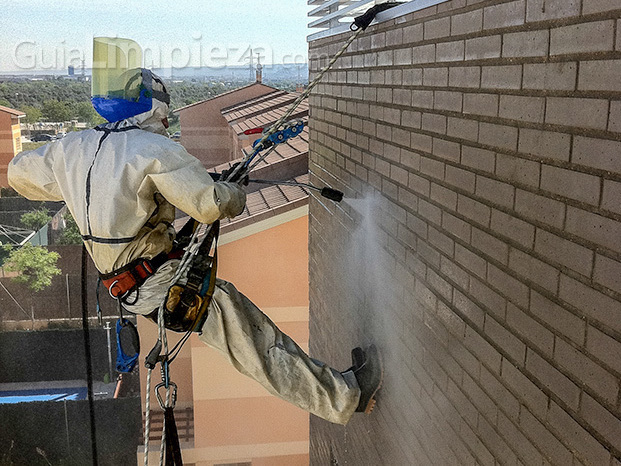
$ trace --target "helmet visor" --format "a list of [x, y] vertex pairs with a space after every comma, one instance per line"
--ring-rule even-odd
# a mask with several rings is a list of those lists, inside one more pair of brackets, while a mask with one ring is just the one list
[[119, 38], [95, 37], [93, 46], [92, 100], [96, 110], [109, 121], [118, 121], [150, 110], [152, 106], [151, 95], [146, 90], [143, 82], [141, 66], [142, 62], [142, 49], [134, 40]]

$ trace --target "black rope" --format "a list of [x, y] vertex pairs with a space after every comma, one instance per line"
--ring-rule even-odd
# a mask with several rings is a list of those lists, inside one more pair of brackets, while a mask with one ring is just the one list
[[84, 339], [84, 346], [86, 362], [88, 399], [89, 405], [90, 427], [92, 462], [94, 466], [98, 466], [95, 417], [93, 387], [93, 382], [89, 327], [88, 320], [88, 305], [87, 282], [87, 253], [86, 248], [83, 244], [82, 252], [81, 285], [82, 316], [82, 320]]

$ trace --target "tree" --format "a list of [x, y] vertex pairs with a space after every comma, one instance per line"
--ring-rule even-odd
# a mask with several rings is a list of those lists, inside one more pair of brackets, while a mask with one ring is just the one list
[[56, 267], [57, 261], [60, 255], [41, 246], [34, 246], [28, 243], [18, 249], [13, 249], [8, 245], [4, 246], [4, 249], [11, 252], [4, 264], [4, 268], [10, 272], [17, 272], [19, 275], [14, 280], [28, 285], [30, 289], [37, 292], [51, 285], [52, 279], [55, 275], [61, 274], [61, 270]]
[[82, 244], [82, 237], [77, 225], [72, 215], [68, 211], [64, 214], [65, 226], [59, 239], [57, 243], [63, 245]]
[[42, 114], [41, 110], [33, 106], [26, 105], [26, 106], [21, 107], [21, 111], [25, 113], [26, 115], [22, 121], [27, 124], [33, 124], [38, 122], [42, 118]]
[[77, 102], [72, 105], [72, 112], [74, 117], [79, 121], [88, 123], [92, 124], [96, 119], [98, 115], [90, 102]]
[[24, 227], [30, 229], [34, 231], [38, 231], [50, 221], [52, 217], [48, 214], [48, 210], [42, 207], [36, 210], [32, 211], [26, 213], [21, 216], [20, 220]]
[[47, 121], [52, 122], [62, 122], [67, 121], [71, 119], [71, 112], [68, 104], [64, 101], [48, 100], [44, 102], [42, 110], [43, 117], [47, 119]]

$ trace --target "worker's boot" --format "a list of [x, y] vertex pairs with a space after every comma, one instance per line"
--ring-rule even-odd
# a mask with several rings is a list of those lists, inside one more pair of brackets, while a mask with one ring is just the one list
[[364, 350], [358, 346], [352, 350], [352, 367], [345, 372], [353, 373], [361, 392], [358, 406], [355, 412], [362, 412], [369, 414], [373, 409], [376, 403], [375, 396], [381, 386], [383, 378], [383, 367], [379, 351], [375, 345], [371, 345]]

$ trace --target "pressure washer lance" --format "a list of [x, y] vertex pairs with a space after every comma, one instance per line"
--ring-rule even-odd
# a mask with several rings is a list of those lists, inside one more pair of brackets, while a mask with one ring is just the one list
[[279, 185], [294, 186], [310, 188], [319, 192], [321, 196], [336, 202], [341, 202], [344, 196], [344, 193], [335, 189], [327, 187], [320, 188], [315, 186], [311, 184], [292, 181], [274, 180], [250, 179], [249, 183], [265, 184], [272, 185]]

